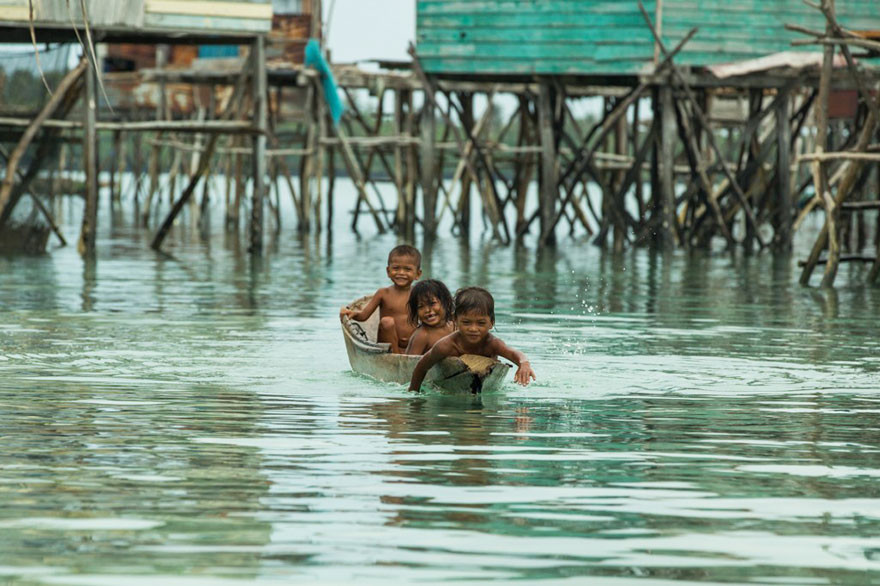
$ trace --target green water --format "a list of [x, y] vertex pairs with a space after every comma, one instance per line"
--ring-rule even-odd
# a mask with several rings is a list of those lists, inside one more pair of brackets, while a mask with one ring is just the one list
[[[161, 256], [148, 251], [149, 234], [132, 228], [129, 212], [112, 220], [105, 208], [96, 262], [84, 263], [70, 247], [42, 257], [0, 257], [0, 584], [83, 584], [418, 583], [553, 582], [620, 585], [709, 584], [880, 584], [880, 290], [862, 286], [860, 269], [844, 269], [837, 291], [800, 288], [795, 258], [632, 251], [617, 257], [569, 240], [555, 253], [441, 239], [425, 256], [425, 274], [457, 286], [480, 284], [496, 293], [498, 335], [530, 356], [539, 381], [524, 390], [508, 381], [502, 393], [480, 397], [407, 394], [403, 388], [356, 376], [348, 368], [336, 315], [339, 306], [384, 284], [384, 258], [395, 237], [347, 233], [342, 212], [334, 234], [300, 239], [288, 226], [256, 262], [219, 229], [203, 238], [184, 221]], [[78, 210], [64, 215], [67, 237], [75, 239]]]

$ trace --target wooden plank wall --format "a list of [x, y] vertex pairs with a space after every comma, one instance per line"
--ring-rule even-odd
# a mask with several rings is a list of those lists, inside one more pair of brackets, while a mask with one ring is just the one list
[[[778, 52], [795, 50], [821, 52], [821, 47], [791, 47], [791, 41], [806, 38], [801, 34], [785, 30], [785, 24], [796, 24], [824, 32], [825, 19], [818, 11], [799, 0], [663, 0], [663, 37], [671, 43], [680, 39], [693, 27], [698, 27], [700, 32], [688, 45], [676, 61], [681, 64], [708, 65], [755, 58]], [[842, 25], [855, 30], [880, 29], [880, 0], [836, 0], [838, 19]]]
[[[417, 28], [418, 52], [426, 71], [432, 73], [465, 74], [566, 74], [603, 75], [630, 74], [652, 70], [654, 43], [634, 0], [417, 0]], [[742, 60], [790, 50], [819, 50], [814, 47], [791, 48], [790, 41], [804, 36], [784, 30], [784, 24], [791, 23], [824, 30], [824, 17], [801, 0], [662, 0], [662, 29], [664, 38], [671, 47], [696, 25], [700, 30], [677, 61], [682, 64], [705, 65]], [[880, 0], [836, 0], [840, 22], [854, 29], [880, 29]], [[645, 0], [644, 5], [653, 17], [656, 13], [656, 0]]]
[[[651, 37], [634, 0], [417, 0], [417, 25], [418, 53], [426, 71], [434, 73], [548, 74], [631, 73], [640, 71], [646, 61], [652, 61], [654, 48]], [[648, 0], [644, 4], [653, 15], [655, 0]]]

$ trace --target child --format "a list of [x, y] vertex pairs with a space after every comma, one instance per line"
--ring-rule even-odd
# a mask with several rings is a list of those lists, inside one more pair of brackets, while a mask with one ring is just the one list
[[409, 390], [418, 391], [429, 369], [444, 358], [461, 356], [465, 354], [474, 354], [496, 359], [501, 356], [516, 364], [518, 368], [514, 376], [514, 381], [524, 386], [528, 385], [530, 378], [534, 380], [536, 376], [524, 354], [507, 346], [503, 341], [489, 333], [495, 322], [494, 300], [489, 292], [484, 289], [476, 287], [468, 287], [457, 291], [454, 302], [454, 318], [456, 331], [439, 340], [420, 360], [413, 373]]
[[407, 304], [412, 283], [421, 276], [420, 262], [422, 257], [417, 249], [408, 245], [400, 245], [390, 251], [385, 272], [392, 282], [391, 286], [379, 289], [363, 309], [357, 312], [347, 307], [341, 308], [340, 315], [358, 321], [363, 321], [369, 318], [378, 306], [380, 318], [377, 341], [391, 344], [391, 353], [404, 354], [415, 326], [409, 323], [407, 312]]
[[410, 323], [417, 326], [411, 337], [405, 354], [414, 355], [425, 354], [439, 340], [454, 331], [452, 320], [453, 312], [453, 299], [447, 287], [441, 281], [431, 279], [415, 283], [411, 290], [408, 305]]

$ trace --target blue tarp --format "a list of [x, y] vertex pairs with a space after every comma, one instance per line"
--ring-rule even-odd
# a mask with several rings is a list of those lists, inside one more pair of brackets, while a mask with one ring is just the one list
[[305, 66], [313, 68], [319, 72], [326, 102], [334, 125], [338, 125], [344, 111], [344, 107], [338, 95], [338, 90], [329, 65], [323, 56], [319, 42], [315, 39], [310, 39], [307, 44], [305, 50]]

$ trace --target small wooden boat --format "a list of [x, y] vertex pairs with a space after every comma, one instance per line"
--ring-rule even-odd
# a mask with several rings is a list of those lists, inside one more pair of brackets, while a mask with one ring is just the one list
[[[352, 370], [384, 382], [408, 384], [420, 356], [392, 354], [388, 343], [377, 343], [379, 315], [378, 309], [363, 323], [344, 317], [340, 317], [347, 352]], [[438, 390], [450, 392], [490, 392], [499, 389], [510, 366], [497, 360], [478, 355], [465, 355], [457, 358], [447, 358], [429, 370], [423, 385]], [[364, 306], [369, 300], [368, 296], [357, 300], [349, 306], [356, 310]]]

